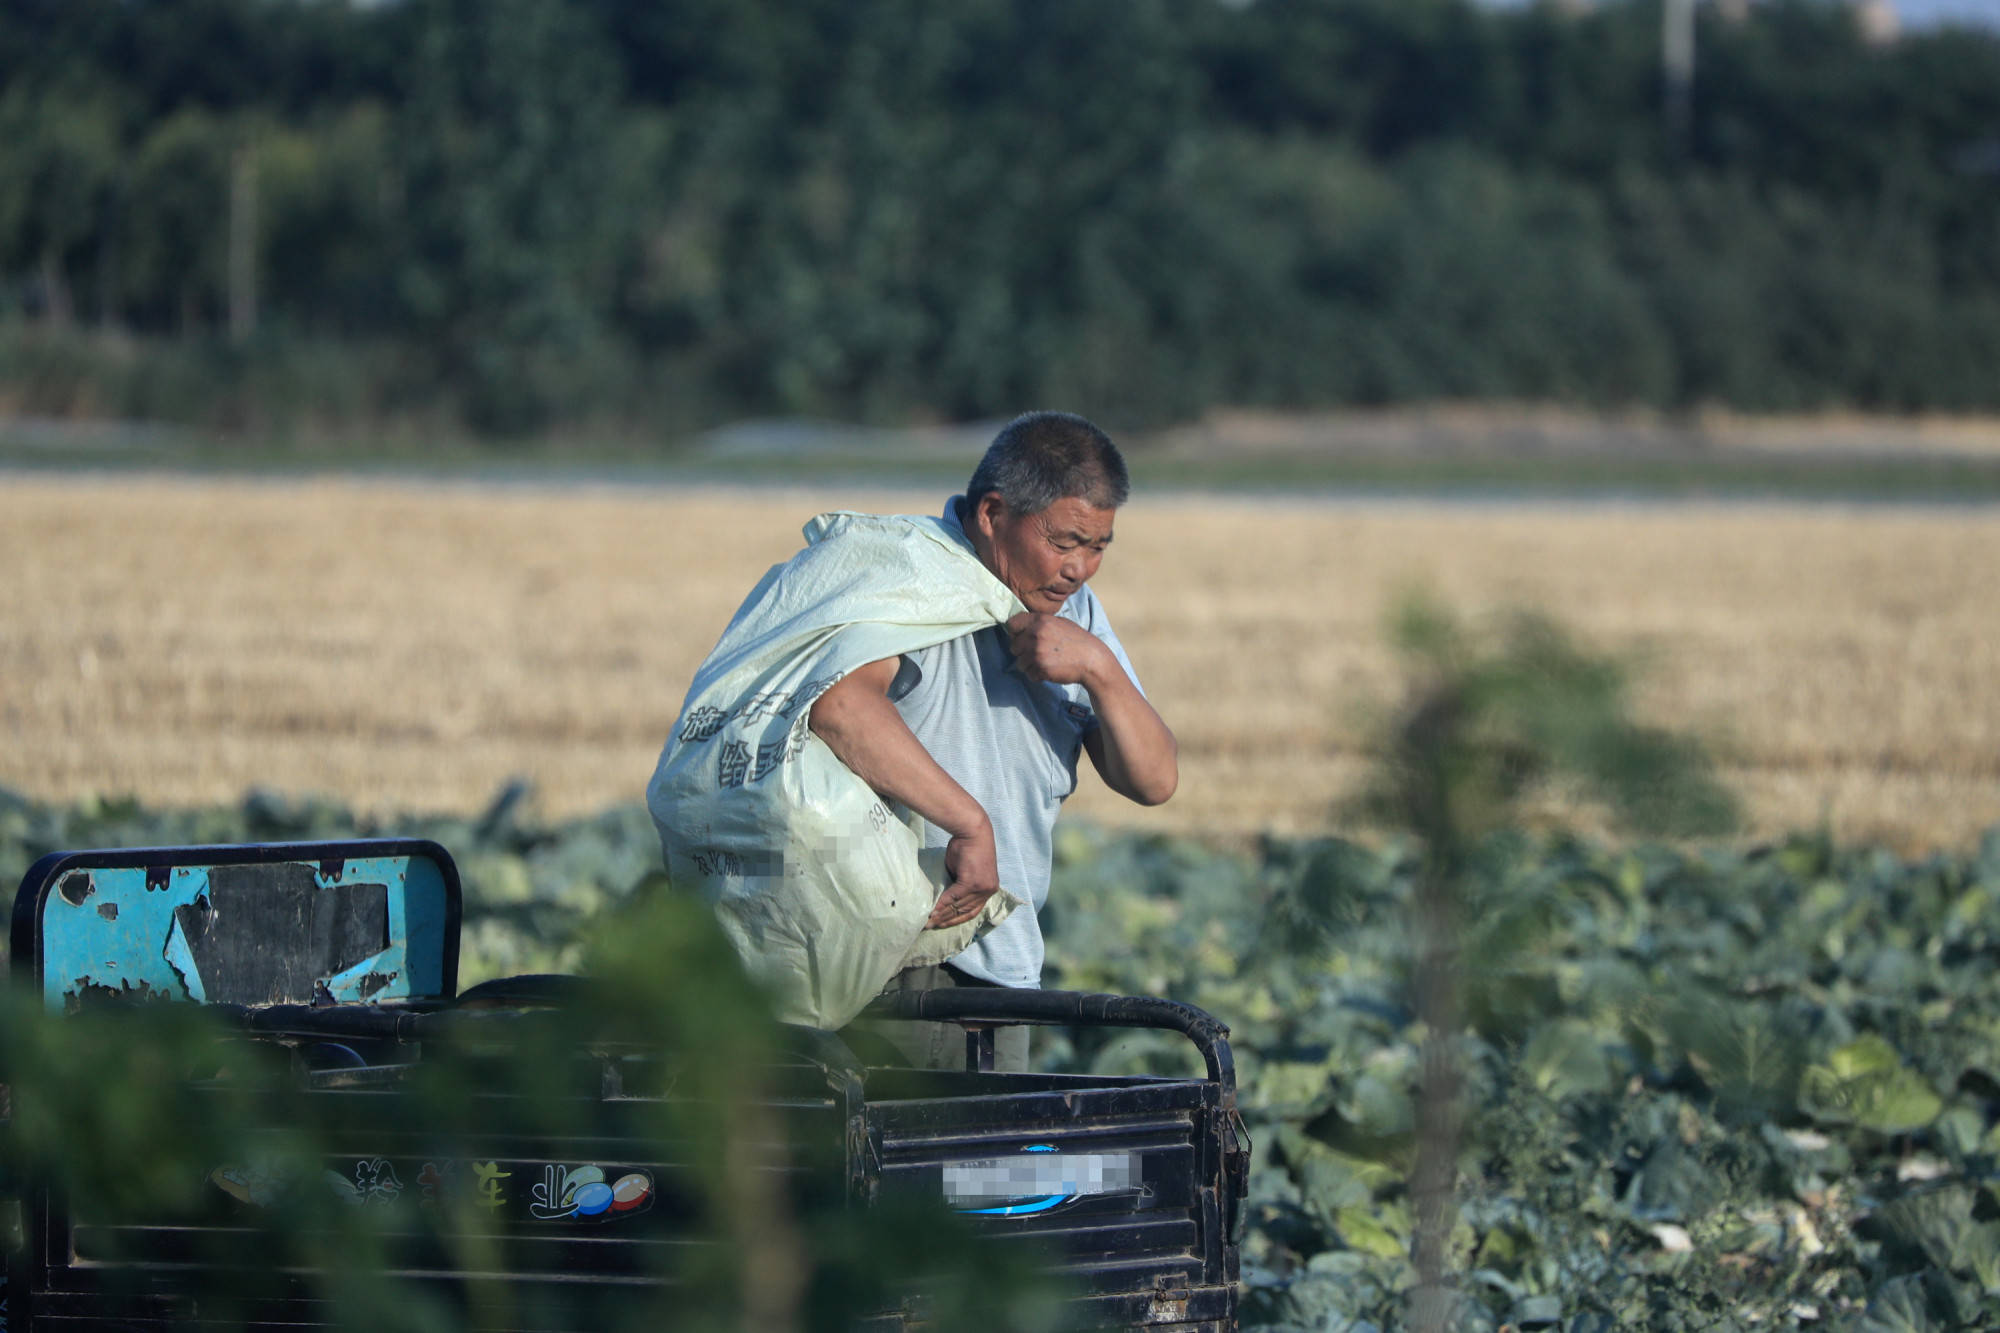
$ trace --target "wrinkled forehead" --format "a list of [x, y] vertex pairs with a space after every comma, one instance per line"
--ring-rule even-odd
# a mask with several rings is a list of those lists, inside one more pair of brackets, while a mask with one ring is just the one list
[[1032, 518], [1052, 540], [1071, 540], [1086, 543], [1108, 542], [1112, 538], [1116, 509], [1098, 507], [1081, 498], [1070, 497], [1057, 501]]

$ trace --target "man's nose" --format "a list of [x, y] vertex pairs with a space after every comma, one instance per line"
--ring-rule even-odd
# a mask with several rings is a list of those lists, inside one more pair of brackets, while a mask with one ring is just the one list
[[1060, 571], [1062, 579], [1067, 583], [1080, 584], [1087, 582], [1094, 573], [1098, 560], [1095, 552], [1073, 552], [1066, 557]]

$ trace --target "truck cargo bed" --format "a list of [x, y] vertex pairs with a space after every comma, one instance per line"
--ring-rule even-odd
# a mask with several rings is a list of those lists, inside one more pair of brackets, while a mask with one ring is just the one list
[[[15, 1328], [327, 1327], [336, 1321], [323, 1272], [290, 1270], [270, 1259], [271, 1220], [306, 1188], [379, 1213], [384, 1271], [486, 1328], [603, 1330], [667, 1300], [690, 1248], [720, 1244], [727, 1231], [697, 1180], [709, 1148], [676, 1136], [686, 1087], [676, 1053], [599, 1036], [590, 1026], [587, 984], [572, 978], [516, 978], [455, 995], [457, 880], [447, 855], [432, 844], [370, 842], [64, 854], [37, 864], [16, 899], [14, 969], [50, 1010], [204, 997], [227, 1045], [288, 1050], [313, 1123], [329, 1126], [316, 1181], [266, 1175], [286, 1125], [211, 1166], [198, 1203], [147, 1215], [64, 1197], [47, 1180], [26, 1181], [26, 1248], [9, 1263], [9, 1321]], [[1062, 1285], [1075, 1327], [1229, 1330], [1237, 1325], [1236, 1215], [1248, 1169], [1225, 1027], [1190, 1007], [1134, 997], [981, 990], [892, 994], [875, 1016], [964, 1022], [974, 1034], [1011, 1021], [1163, 1028], [1184, 1033], [1204, 1056], [1204, 1076], [1169, 1078], [996, 1073], [981, 1069], [977, 1035], [964, 1072], [866, 1066], [837, 1035], [794, 1028], [782, 1057], [761, 1072], [739, 1167], [791, 1200], [860, 1209], [940, 1205]], [[240, 904], [266, 889], [284, 900], [256, 922], [290, 921], [306, 956], [272, 961], [218, 925], [218, 884]], [[918, 1273], [863, 1324], [870, 1329], [929, 1328], [926, 1277]], [[412, 1113], [412, 1100], [448, 1058], [459, 1106], [449, 1127]], [[517, 1053], [537, 1046], [556, 1024], [566, 1054], [523, 1087]], [[236, 1094], [226, 1077], [190, 1079], [192, 1104]]]

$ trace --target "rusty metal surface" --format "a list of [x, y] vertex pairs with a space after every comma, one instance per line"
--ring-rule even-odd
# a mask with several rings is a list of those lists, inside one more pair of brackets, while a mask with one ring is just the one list
[[49, 857], [30, 870], [15, 903], [14, 965], [31, 967], [45, 1006], [60, 1013], [108, 999], [259, 1005], [379, 1001], [448, 996], [455, 984], [458, 885], [447, 855], [429, 844], [409, 841], [360, 842], [76, 852]]

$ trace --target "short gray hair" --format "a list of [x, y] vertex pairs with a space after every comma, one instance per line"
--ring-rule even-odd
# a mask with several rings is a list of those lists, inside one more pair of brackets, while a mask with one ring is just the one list
[[989, 446], [967, 486], [965, 501], [969, 513], [987, 493], [997, 493], [1012, 513], [1024, 516], [1039, 513], [1063, 498], [1078, 498], [1097, 509], [1116, 509], [1126, 501], [1129, 485], [1127, 470], [1118, 450], [1106, 434], [1081, 416], [1063, 412], [1040, 411], [1023, 414], [1006, 425]]

